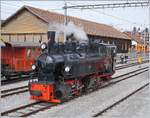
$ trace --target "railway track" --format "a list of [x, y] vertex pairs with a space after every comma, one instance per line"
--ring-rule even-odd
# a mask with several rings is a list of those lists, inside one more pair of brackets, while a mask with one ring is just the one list
[[[126, 68], [137, 65], [139, 65], [139, 63], [137, 62], [135, 63], [133, 63], [129, 64], [116, 67], [116, 70], [118, 70]], [[146, 60], [141, 63], [142, 64], [150, 62], [148, 61], [150, 60]]]
[[[49, 109], [53, 106], [54, 106], [58, 105], [56, 104], [41, 102], [36, 102], [29, 104], [18, 107], [7, 111], [1, 113], [2, 116], [9, 116], [10, 113], [12, 117], [14, 112], [15, 116], [16, 117], [26, 117], [34, 114], [44, 110]], [[111, 80], [102, 86], [98, 88], [95, 90], [94, 91], [96, 91], [107, 87], [111, 85], [116, 84], [127, 79], [129, 79], [140, 74], [145, 72], [148, 71], [148, 67], [144, 67], [146, 68], [141, 68], [137, 70], [133, 71], [129, 73], [127, 73], [123, 75], [117, 76], [119, 77], [112, 78], [112, 80]], [[99, 116], [102, 112], [104, 112], [110, 108], [108, 108], [106, 109], [105, 109], [97, 114], [94, 115], [94, 117], [95, 117]], [[93, 92], [92, 90], [91, 92], [83, 94], [80, 96], [76, 97], [76, 98], [80, 97], [84, 95], [86, 95], [92, 92]], [[115, 105], [114, 103], [113, 107]], [[72, 100], [75, 98], [71, 99]], [[109, 107], [111, 108], [112, 106]], [[119, 101], [118, 102], [119, 104]]]
[[12, 95], [26, 92], [28, 91], [28, 86], [20, 86], [22, 87], [18, 87], [14, 88], [1, 91], [1, 98], [2, 98]]
[[97, 113], [98, 114], [93, 115], [93, 117], [97, 117], [101, 115], [105, 112], [106, 112], [114, 107], [127, 99], [138, 92], [143, 89], [149, 85], [149, 83], [148, 83], [144, 85], [139, 88], [138, 88], [129, 94], [123, 97], [117, 101], [108, 106]]
[[[126, 62], [137, 61], [137, 58], [131, 58], [126, 60], [128, 61]], [[116, 64], [121, 64], [121, 60], [120, 62], [121, 59], [120, 58], [116, 59], [120, 61], [116, 61]], [[148, 57], [144, 57], [146, 58], [143, 58], [143, 60], [148, 59]], [[125, 64], [125, 59], [124, 62]]]
[[1, 116], [17, 117], [26, 117], [36, 113], [40, 111], [47, 110], [45, 109], [49, 109], [53, 106], [57, 104], [55, 104], [44, 102], [39, 101], [37, 102], [36, 102], [24, 105], [21, 106], [7, 111], [1, 113]]
[[17, 76], [7, 79], [8, 78], [2, 79], [1, 84], [2, 86], [5, 85], [16, 83], [29, 80], [29, 79], [32, 75], [32, 77], [37, 77], [33, 74], [35, 73], [33, 73], [28, 75]]
[[111, 85], [118, 83], [127, 79], [129, 79], [133, 77], [143, 73], [149, 70], [149, 67], [144, 67], [146, 68], [142, 68], [128, 73], [121, 75], [118, 76], [111, 79], [110, 82], [109, 82], [104, 85], [100, 87], [101, 88], [99, 89], [104, 88]]
[[[1, 91], [1, 98], [7, 97], [8, 96], [17, 94], [27, 92], [28, 90], [28, 86], [20, 86], [22, 87], [18, 87], [11, 89], [9, 89]], [[114, 79], [125, 76], [126, 75], [127, 75], [137, 72], [135, 71], [139, 71], [146, 68], [141, 68], [139, 69], [138, 69], [134, 71], [129, 72], [125, 74], [123, 74], [117, 77], [111, 79]], [[133, 66], [134, 65], [128, 65], [130, 66], [125, 66], [121, 68], [119, 68], [121, 69]], [[119, 69], [118, 69], [118, 70], [119, 70]]]

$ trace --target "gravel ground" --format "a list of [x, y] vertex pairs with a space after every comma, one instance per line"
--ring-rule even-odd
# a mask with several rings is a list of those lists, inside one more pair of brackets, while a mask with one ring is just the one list
[[[139, 65], [135, 65], [137, 66], [130, 67], [123, 69], [117, 70], [116, 73], [111, 77], [115, 77], [126, 73], [132, 71], [137, 70], [139, 67]], [[147, 67], [148, 65], [146, 62], [145, 64], [141, 64], [141, 68]]]
[[124, 101], [112, 109], [108, 111], [101, 116], [97, 117], [100, 118], [149, 118], [150, 116], [150, 86], [146, 87], [134, 95], [129, 98], [125, 101]]
[[3, 111], [18, 107], [22, 105], [24, 105], [34, 102], [34, 101], [29, 99], [29, 93], [27, 92], [24, 93], [15, 95], [9, 97], [1, 98], [0, 103], [1, 101], [0, 106], [1, 104], [0, 108], [1, 106], [1, 112], [3, 112]]
[[36, 118], [40, 117], [47, 118], [86, 118], [91, 117], [95, 114], [99, 112], [101, 108], [102, 109], [106, 107], [106, 106], [119, 99], [123, 97], [121, 96], [125, 96], [133, 91], [137, 88], [141, 87], [143, 85], [148, 82], [148, 72], [146, 72], [142, 74], [131, 79], [126, 80], [122, 82], [111, 86], [98, 91], [92, 93], [88, 95], [80, 97], [69, 102], [61, 105], [56, 106], [48, 110], [41, 112], [40, 112], [35, 115], [29, 117], [32, 118]]
[[22, 81], [24, 82], [20, 82], [13, 84], [15, 83], [12, 84], [1, 86], [1, 91], [8, 89], [19, 87], [28, 85], [28, 81]]

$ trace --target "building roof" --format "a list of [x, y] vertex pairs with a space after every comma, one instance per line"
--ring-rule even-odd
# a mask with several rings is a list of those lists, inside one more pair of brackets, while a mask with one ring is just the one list
[[[105, 37], [116, 38], [123, 39], [127, 39], [131, 40], [132, 39], [125, 34], [119, 31], [113, 27], [108, 25], [94, 22], [86, 20], [81, 19], [76, 17], [68, 16], [67, 19], [68, 21], [72, 21], [76, 25], [82, 26], [87, 34], [100, 36]], [[5, 21], [2, 25], [3, 26], [8, 23], [11, 19], [21, 12], [26, 9], [27, 10], [34, 15], [42, 20], [47, 23], [53, 23], [54, 21], [58, 23], [62, 23], [63, 25], [64, 21], [64, 15], [57, 13], [53, 12], [49, 12], [49, 11], [33, 7], [29, 6], [24, 6], [20, 9], [14, 14], [7, 19]]]
[[1, 39], [0, 40], [0, 47], [38, 47], [42, 44], [38, 43], [34, 42], [35, 43], [29, 42], [22, 42], [24, 43], [16, 42], [6, 42]]
[[38, 43], [36, 43], [34, 42], [35, 43], [29, 42], [31, 43], [27, 42], [22, 42], [24, 43], [16, 42], [8, 42], [10, 43], [6, 42], [10, 45], [8, 46], [15, 47], [38, 47], [42, 44]]
[[5, 22], [5, 20], [1, 20], [1, 22], [0, 20], [1, 24]]

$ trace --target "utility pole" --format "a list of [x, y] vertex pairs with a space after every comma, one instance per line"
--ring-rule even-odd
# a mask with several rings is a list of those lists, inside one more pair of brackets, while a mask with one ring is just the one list
[[146, 43], [146, 29], [144, 29], [144, 58], [146, 55], [146, 49], [145, 51]]
[[67, 23], [67, 3], [65, 1], [65, 6], [63, 7], [64, 11], [64, 24], [66, 27]]
[[67, 20], [67, 4], [65, 0], [65, 4], [63, 8], [64, 10], [64, 41], [66, 41], [66, 32]]
[[[148, 33], [149, 35], [148, 39], [149, 39], [148, 43], [148, 47], [149, 59], [150, 61], [150, 20], [149, 23], [149, 29]], [[150, 0], [149, 1], [149, 21], [150, 19]], [[149, 63], [149, 67], [150, 69], [150, 64]], [[150, 70], [149, 71], [149, 76], [150, 74]], [[150, 83], [150, 78], [149, 81]], [[149, 90], [150, 92], [150, 89]]]

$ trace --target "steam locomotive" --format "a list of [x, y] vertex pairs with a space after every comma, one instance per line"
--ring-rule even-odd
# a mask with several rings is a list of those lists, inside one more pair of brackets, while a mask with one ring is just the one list
[[32, 68], [37, 74], [37, 78], [35, 79], [31, 79], [29, 82], [29, 90], [31, 99], [58, 103], [62, 102], [87, 91], [95, 89], [101, 85], [104, 78], [111, 78], [111, 76], [115, 73], [116, 47], [115, 45], [111, 44], [99, 43], [101, 42], [89, 40], [84, 42], [81, 42], [77, 41], [73, 35], [71, 37], [67, 37], [67, 40], [63, 43], [57, 42], [56, 44], [55, 39], [56, 32], [54, 31], [49, 31], [48, 34], [48, 39], [49, 39], [48, 43], [44, 43], [41, 45], [42, 53], [37, 59], [35, 64], [33, 66], [32, 64]]

